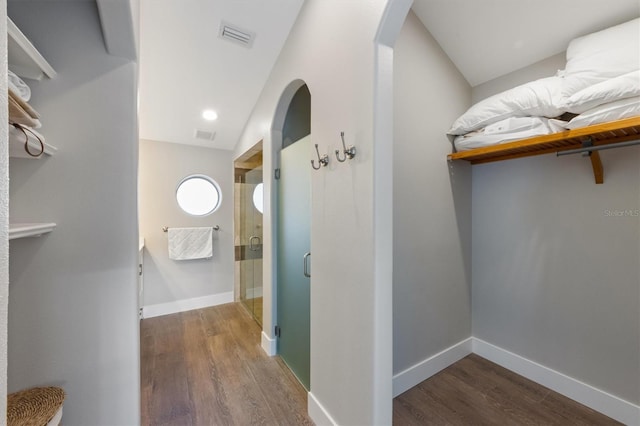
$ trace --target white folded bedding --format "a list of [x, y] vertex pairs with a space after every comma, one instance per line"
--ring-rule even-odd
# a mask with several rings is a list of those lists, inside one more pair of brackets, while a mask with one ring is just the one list
[[633, 97], [612, 102], [598, 106], [579, 115], [574, 118], [564, 126], [568, 129], [574, 129], [623, 119], [638, 116], [640, 116], [640, 97]]
[[495, 145], [521, 139], [563, 131], [566, 123], [562, 121], [543, 117], [511, 117], [489, 125], [482, 129], [454, 138], [454, 144], [457, 151], [464, 151], [477, 148]]
[[567, 99], [563, 107], [566, 111], [577, 114], [583, 113], [601, 105], [624, 99], [640, 96], [640, 69], [620, 76], [605, 80], [597, 84], [588, 87], [576, 93]]
[[[622, 24], [572, 40], [568, 47], [566, 68], [555, 76], [541, 79], [521, 85], [490, 97], [475, 104], [455, 121], [447, 133], [458, 151], [468, 150], [561, 131], [560, 122], [567, 130], [640, 115], [640, 17]], [[552, 119], [566, 112], [580, 114], [568, 123]]]
[[592, 85], [638, 70], [640, 62], [640, 18], [636, 18], [630, 21], [581, 37], [572, 40], [569, 44], [566, 52], [567, 62], [564, 74], [562, 93], [563, 98], [569, 97], [581, 90]]
[[463, 135], [476, 130], [487, 127], [510, 117], [523, 117], [538, 116], [555, 117], [560, 115], [565, 111], [558, 106], [563, 82], [562, 78], [554, 76], [526, 83], [492, 96], [477, 103], [470, 108], [453, 123], [447, 134], [452, 135]]

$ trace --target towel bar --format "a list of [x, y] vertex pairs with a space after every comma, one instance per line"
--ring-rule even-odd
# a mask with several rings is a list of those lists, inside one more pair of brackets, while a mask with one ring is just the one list
[[[216, 225], [211, 228], [215, 231], [216, 231], [220, 230], [220, 226], [218, 225]], [[162, 231], [166, 233], [169, 229], [169, 227], [165, 226], [163, 228], [162, 226]]]

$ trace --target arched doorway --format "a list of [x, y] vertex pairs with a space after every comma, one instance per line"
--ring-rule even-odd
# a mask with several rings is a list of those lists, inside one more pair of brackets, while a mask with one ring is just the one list
[[311, 141], [310, 114], [311, 110], [310, 93], [305, 83], [297, 79], [286, 88], [279, 102], [273, 125], [272, 139], [277, 158], [276, 187], [277, 200], [274, 204], [277, 208], [275, 223], [276, 246], [274, 264], [276, 270], [275, 299], [277, 308], [275, 312], [276, 323], [277, 352], [308, 391], [310, 387], [310, 282], [311, 169], [309, 164]]

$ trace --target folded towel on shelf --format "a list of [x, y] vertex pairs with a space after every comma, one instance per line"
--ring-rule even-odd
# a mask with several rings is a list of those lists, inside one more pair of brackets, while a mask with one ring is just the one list
[[16, 92], [9, 88], [8, 93], [10, 98], [14, 100], [26, 114], [28, 114], [31, 118], [38, 119], [40, 118], [40, 114], [17, 94]]
[[8, 84], [9, 88], [13, 90], [23, 101], [28, 102], [31, 96], [31, 91], [28, 85], [18, 76], [10, 70], [8, 70]]
[[9, 122], [16, 123], [33, 128], [40, 128], [41, 124], [39, 120], [40, 115], [29, 105], [10, 89], [9, 90], [8, 102], [9, 110]]
[[212, 227], [195, 227], [191, 228], [168, 228], [168, 244], [169, 258], [175, 260], [187, 260], [211, 258], [213, 254], [212, 245]]

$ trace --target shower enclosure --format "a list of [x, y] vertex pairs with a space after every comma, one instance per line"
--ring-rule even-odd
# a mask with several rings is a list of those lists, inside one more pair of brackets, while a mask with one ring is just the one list
[[235, 207], [235, 294], [236, 300], [242, 303], [257, 322], [262, 325], [262, 289], [263, 201], [262, 190], [263, 186], [262, 153], [262, 143], [259, 143], [235, 161], [234, 203]]

